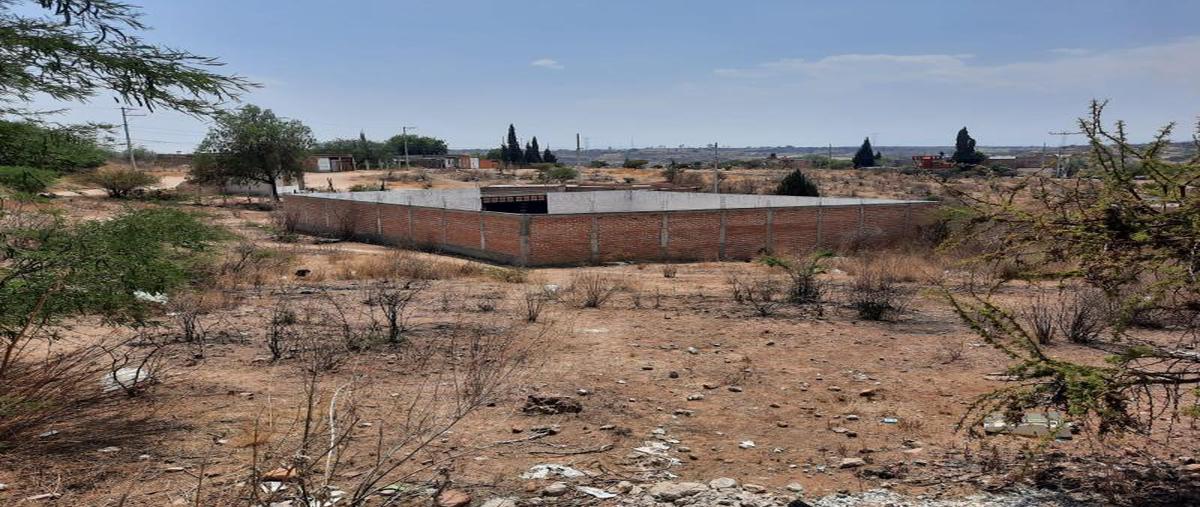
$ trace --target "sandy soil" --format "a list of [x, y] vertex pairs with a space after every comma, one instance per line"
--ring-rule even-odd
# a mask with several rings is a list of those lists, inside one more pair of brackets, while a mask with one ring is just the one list
[[[863, 322], [834, 301], [819, 318], [790, 308], [765, 318], [731, 301], [728, 273], [763, 276], [770, 268], [754, 263], [681, 264], [675, 277], [667, 278], [658, 264], [531, 270], [525, 283], [508, 283], [477, 275], [436, 280], [418, 299], [413, 316], [417, 336], [434, 336], [438, 330], [456, 324], [545, 327], [544, 342], [518, 378], [489, 406], [481, 408], [428, 449], [429, 460], [464, 453], [447, 471], [455, 486], [484, 498], [511, 493], [527, 495], [545, 482], [520, 480], [519, 475], [538, 463], [560, 463], [597, 473], [599, 482], [646, 476], [633, 450], [649, 441], [667, 441], [678, 463], [661, 471], [699, 482], [726, 476], [776, 489], [797, 481], [813, 494], [891, 487], [903, 493], [968, 493], [984, 487], [975, 458], [992, 452], [1014, 453], [1038, 443], [1018, 436], [971, 440], [956, 426], [975, 397], [1003, 385], [993, 374], [1005, 368], [1006, 358], [969, 331], [927, 285], [909, 283], [915, 304], [897, 323]], [[199, 356], [185, 345], [173, 346], [166, 357], [170, 373], [142, 403], [164, 427], [149, 437], [114, 443], [68, 432], [49, 437], [72, 443], [59, 453], [0, 456], [0, 504], [12, 504], [33, 494], [56, 493], [56, 505], [107, 505], [127, 493], [126, 505], [173, 505], [192, 498], [200, 476], [207, 492], [234, 489], [247, 478], [253, 450], [244, 443], [251, 428], [265, 417], [290, 418], [305, 397], [298, 359], [269, 362], [263, 336], [270, 310], [285, 292], [299, 303], [317, 301], [323, 291], [349, 305], [362, 305], [361, 287], [371, 280], [336, 280], [342, 265], [396, 255], [393, 249], [362, 244], [275, 243], [266, 235], [267, 212], [212, 204], [195, 209], [264, 247], [287, 253], [292, 260], [271, 272], [263, 286], [229, 290], [226, 304], [208, 316], [215, 338]], [[357, 353], [321, 383], [328, 389], [358, 378], [368, 386], [355, 396], [370, 427], [362, 427], [363, 436], [395, 426], [388, 401], [415, 384], [413, 376], [394, 349], [385, 346]], [[550, 303], [539, 324], [522, 324], [522, 295], [550, 283], [566, 287], [582, 272], [603, 273], [627, 287], [599, 308], [584, 309], [564, 302]], [[573, 396], [583, 404], [579, 414], [527, 415], [520, 410], [529, 394]], [[59, 202], [76, 215], [101, 216], [122, 206], [102, 199], [78, 197]], [[1045, 442], [1046, 449], [1070, 454], [1121, 447], [1121, 442], [1075, 441]], [[99, 326], [89, 320], [77, 323], [72, 336], [83, 341], [130, 331]], [[351, 485], [372, 450], [365, 438], [356, 450], [360, 458], [334, 479]], [[1175, 448], [1149, 447], [1143, 450], [1165, 457], [1181, 455], [1195, 444], [1177, 427]], [[863, 457], [871, 470], [905, 470], [901, 478], [867, 474], [861, 468], [837, 468], [848, 457]], [[1068, 358], [1096, 358], [1071, 344], [1055, 344], [1051, 352]], [[361, 172], [339, 174], [335, 185], [351, 185], [380, 176]], [[499, 442], [526, 439], [535, 426], [558, 426], [556, 435], [505, 444]], [[422, 253], [417, 258], [462, 265], [473, 261]], [[294, 276], [298, 268], [329, 274], [323, 282]], [[480, 311], [489, 294], [500, 295], [496, 311]], [[838, 271], [829, 281], [844, 284], [849, 275]], [[1028, 297], [1013, 287], [1008, 298]]]

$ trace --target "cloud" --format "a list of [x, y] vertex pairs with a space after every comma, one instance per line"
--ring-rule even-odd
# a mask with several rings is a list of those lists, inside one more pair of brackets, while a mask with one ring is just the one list
[[560, 70], [565, 68], [561, 63], [556, 60], [548, 58], [543, 58], [532, 61], [530, 64], [531, 66], [545, 68], [547, 69]]
[[1020, 88], [1042, 90], [1076, 86], [1085, 87], [1127, 81], [1191, 86], [1200, 81], [1200, 37], [1189, 37], [1162, 44], [1105, 51], [1090, 51], [1079, 49], [1052, 49], [1050, 58], [995, 64], [975, 63], [972, 55], [950, 54], [899, 55], [895, 54], [849, 54], [833, 55], [814, 60], [798, 59], [783, 59], [765, 62], [751, 67], [715, 69], [714, 74], [720, 77], [788, 83], [826, 84], [842, 86], [881, 83], [908, 83], [961, 85], [978, 87]]

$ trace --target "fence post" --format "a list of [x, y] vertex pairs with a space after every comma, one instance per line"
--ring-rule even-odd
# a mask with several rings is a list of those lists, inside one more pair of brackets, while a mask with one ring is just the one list
[[815, 250], [819, 250], [823, 243], [823, 201], [819, 197], [817, 209], [816, 230], [816, 237]]
[[724, 260], [726, 256], [727, 214], [725, 207], [725, 198], [723, 194], [720, 198], [720, 217], [719, 240], [718, 260]]
[[774, 255], [774, 210], [768, 203], [766, 211], [766, 251]]

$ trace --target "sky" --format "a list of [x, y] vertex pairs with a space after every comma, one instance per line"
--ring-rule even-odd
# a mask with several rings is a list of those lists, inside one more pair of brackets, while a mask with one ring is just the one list
[[[445, 139], [453, 149], [496, 147], [511, 122], [522, 139], [536, 135], [542, 146], [573, 150], [577, 132], [593, 147], [702, 146], [716, 141], [725, 146], [847, 146], [870, 136], [876, 145], [947, 145], [960, 127], [967, 126], [980, 145], [1058, 145], [1062, 139], [1047, 132], [1072, 129], [1092, 98], [1110, 99], [1107, 118], [1126, 120], [1134, 137], [1143, 140], [1168, 121], [1180, 123], [1175, 139], [1189, 140], [1200, 111], [1200, 0], [1117, 1], [1113, 0], [998, 1], [554, 0], [363, 0], [335, 2], [309, 0], [131, 0], [144, 8], [148, 40], [223, 60], [223, 72], [238, 74], [263, 85], [241, 99], [310, 125], [318, 139], [366, 136], [383, 140], [412, 125], [415, 133]], [[140, 144], [163, 153], [190, 152], [207, 131], [206, 121], [167, 111], [131, 118], [131, 136]], [[76, 105], [59, 120], [119, 123], [120, 114], [109, 93]]]

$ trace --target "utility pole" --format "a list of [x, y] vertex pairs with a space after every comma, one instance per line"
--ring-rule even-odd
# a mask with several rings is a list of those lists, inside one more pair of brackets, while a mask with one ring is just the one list
[[1063, 157], [1063, 151], [1065, 144], [1067, 135], [1079, 135], [1085, 133], [1081, 131], [1050, 131], [1049, 134], [1060, 136], [1060, 145], [1056, 157], [1055, 178], [1061, 178], [1065, 177], [1065, 168], [1062, 161]]
[[713, 181], [713, 193], [719, 194], [719, 159], [718, 142], [713, 142], [714, 158]]
[[412, 129], [418, 128], [414, 126], [402, 126], [403, 151], [403, 155], [404, 165], [406, 170], [411, 168], [409, 159], [407, 130], [411, 128]]
[[576, 135], [576, 151], [575, 164], [578, 168], [582, 168], [583, 164], [582, 163], [580, 146], [581, 148], [581, 137], [578, 132]]
[[129, 129], [127, 112], [135, 110], [132, 108], [127, 108], [123, 106], [119, 108], [121, 112], [128, 157], [132, 168], [135, 170], [137, 169], [135, 157], [133, 150]]

